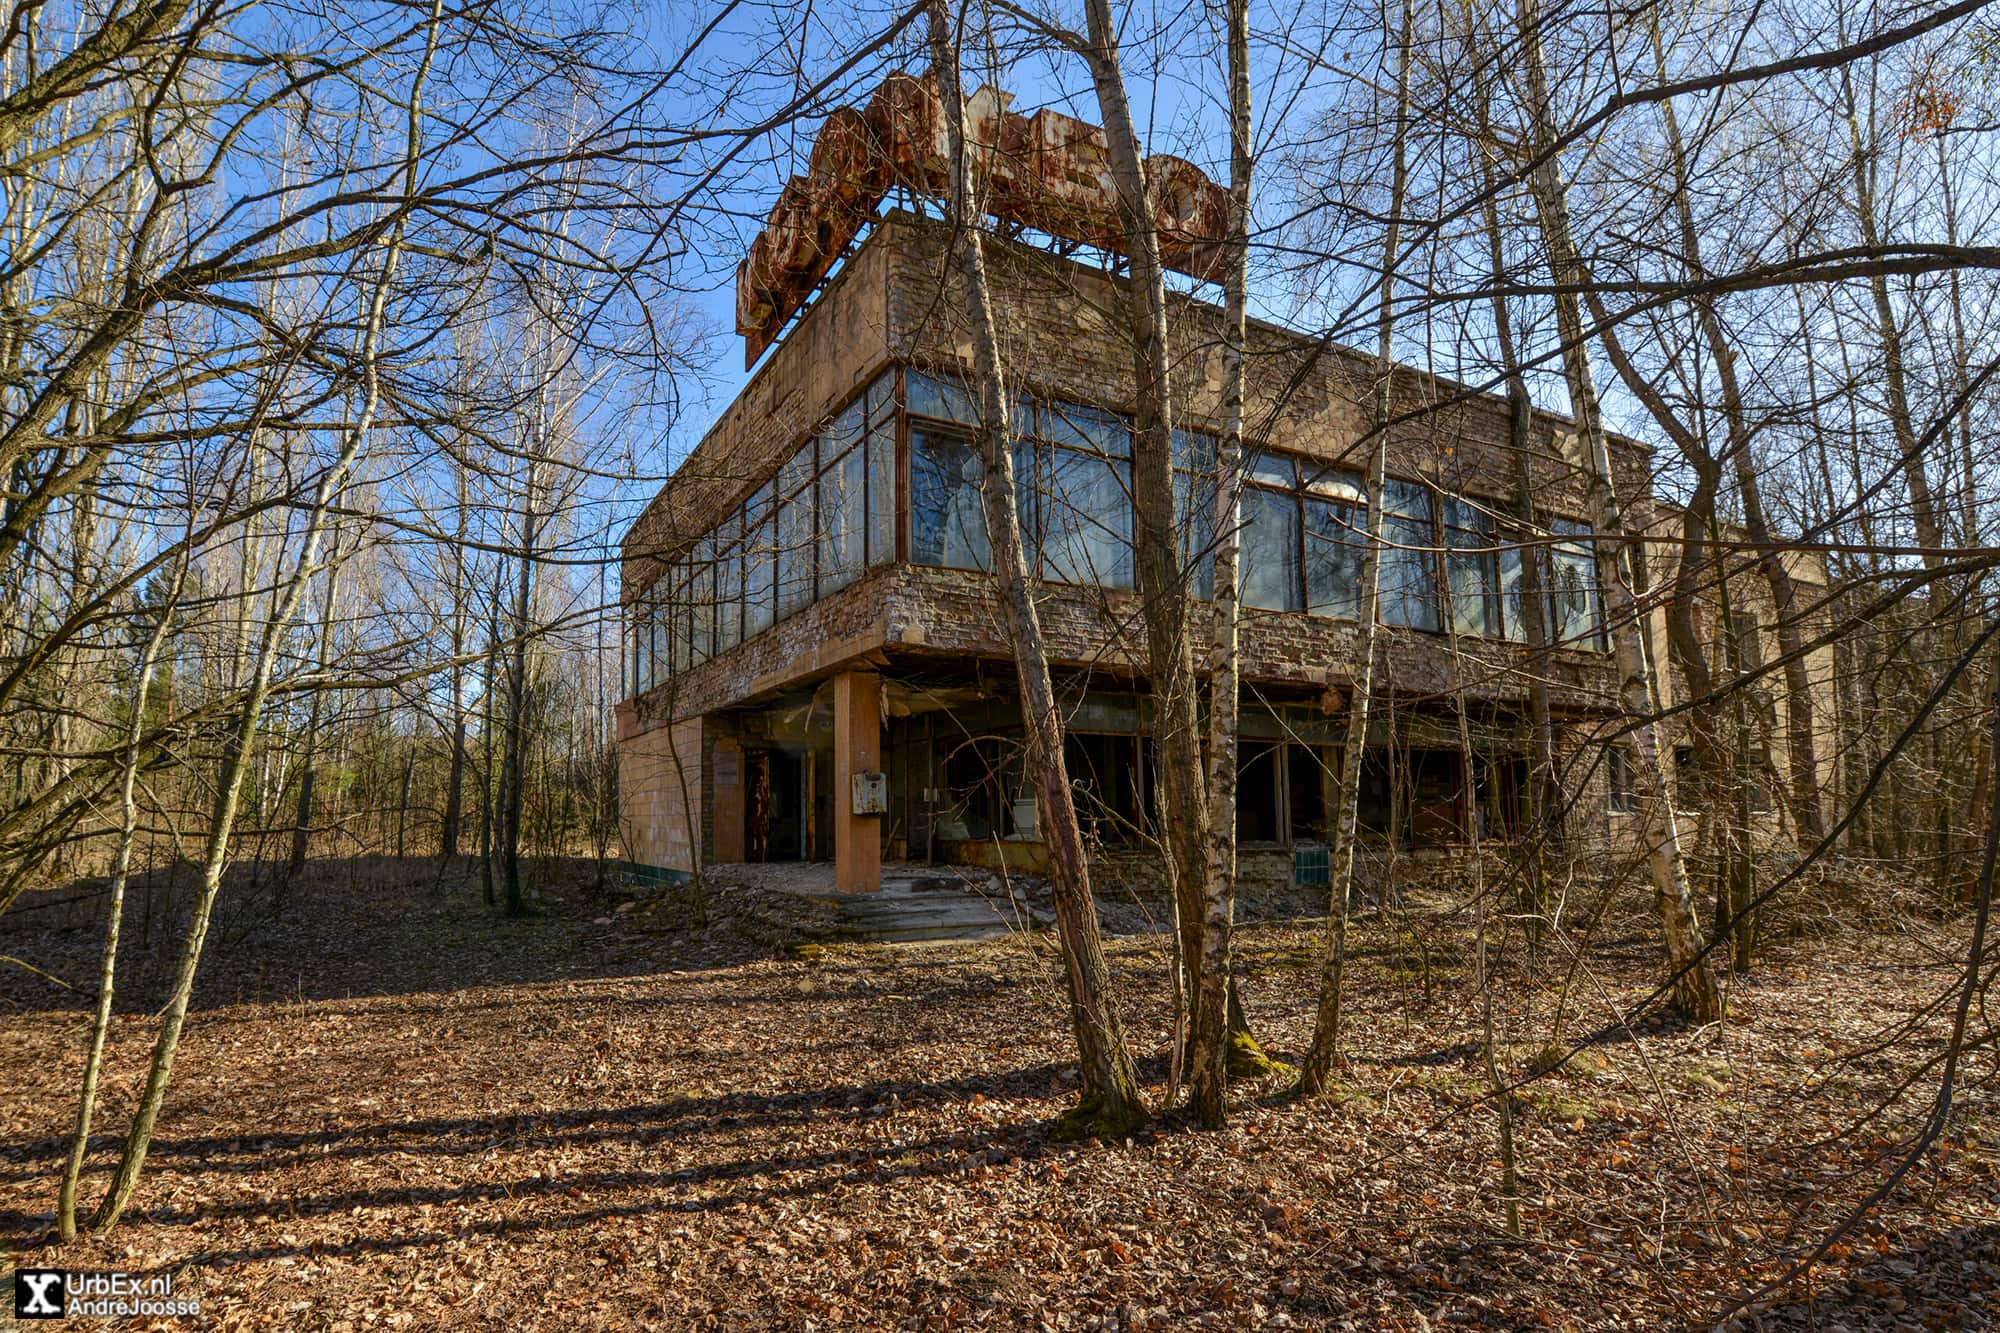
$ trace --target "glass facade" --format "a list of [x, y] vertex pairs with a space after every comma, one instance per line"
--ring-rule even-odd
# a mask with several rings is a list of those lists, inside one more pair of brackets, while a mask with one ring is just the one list
[[[990, 568], [976, 425], [978, 406], [962, 384], [912, 369], [882, 374], [629, 604], [627, 686], [634, 695], [753, 637], [898, 556], [899, 527], [910, 563], [977, 571]], [[1558, 519], [1546, 539], [1524, 539], [1492, 507], [1394, 478], [1385, 484], [1379, 616], [1386, 625], [1524, 640], [1521, 600], [1524, 553], [1539, 561], [1551, 640], [1601, 650], [1606, 644], [1595, 559], [1586, 525]], [[1136, 587], [1131, 432], [1127, 419], [1095, 408], [1023, 399], [1015, 405], [1013, 451], [1024, 544], [1032, 567], [1047, 581], [1121, 589]], [[1251, 451], [1242, 476], [1239, 587], [1245, 609], [1357, 618], [1368, 502], [1361, 476], [1274, 450]], [[1183, 569], [1197, 596], [1212, 595], [1216, 442], [1200, 432], [1175, 431], [1173, 456]]]

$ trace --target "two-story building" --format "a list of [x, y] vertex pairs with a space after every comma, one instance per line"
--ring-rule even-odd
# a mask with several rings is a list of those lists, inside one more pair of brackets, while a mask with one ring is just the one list
[[[627, 858], [668, 877], [703, 863], [832, 859], [842, 889], [874, 888], [884, 858], [1037, 866], [1040, 857], [1035, 794], [1022, 775], [1018, 697], [990, 574], [968, 376], [969, 339], [944, 270], [942, 224], [892, 212], [851, 253], [629, 532], [622, 551], [629, 698], [619, 708], [620, 782]], [[1563, 419], [1538, 416], [1528, 457], [1509, 448], [1505, 400], [1399, 367], [1392, 384], [1376, 710], [1360, 794], [1368, 835], [1410, 849], [1506, 835], [1522, 821], [1530, 679], [1546, 684], [1560, 751], [1574, 755], [1610, 731], [1615, 692], [1579, 473], [1563, 459]], [[1150, 712], [1134, 573], [1129, 424], [1134, 377], [1117, 276], [1029, 246], [995, 242], [988, 252], [1004, 361], [1018, 394], [1016, 464], [1050, 665], [1068, 706], [1067, 760], [1087, 829], [1107, 872], [1138, 865], [1153, 816]], [[1361, 475], [1376, 366], [1372, 357], [1260, 324], [1248, 350], [1251, 457], [1243, 481], [1239, 838], [1247, 868], [1288, 869], [1292, 848], [1325, 840], [1356, 657], [1358, 587], [1366, 498]], [[1212, 438], [1220, 419], [1220, 310], [1178, 295], [1170, 300], [1189, 591], [1203, 597], [1210, 582]], [[1608, 840], [1631, 806], [1622, 756], [1576, 768], [1595, 775], [1567, 817], [1570, 837]], [[1619, 487], [1637, 516], [1663, 524], [1644, 446], [1615, 442]], [[1527, 648], [1521, 562], [1539, 559], [1550, 648]], [[1474, 755], [1466, 765], [1458, 743], [1456, 699], [1467, 702]]]

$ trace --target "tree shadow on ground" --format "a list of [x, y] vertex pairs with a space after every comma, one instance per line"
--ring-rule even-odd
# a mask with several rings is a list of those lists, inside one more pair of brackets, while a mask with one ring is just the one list
[[[500, 1222], [353, 1240], [342, 1245], [256, 1246], [192, 1256], [202, 1265], [313, 1254], [354, 1254], [416, 1248], [449, 1238], [566, 1229], [608, 1219], [678, 1211], [708, 1211], [776, 1198], [825, 1196], [850, 1184], [959, 1173], [972, 1168], [1089, 1149], [1053, 1142], [1043, 1121], [1022, 1121], [875, 1145], [707, 1163], [671, 1170], [586, 1171], [444, 1186], [388, 1184], [327, 1194], [203, 1202], [199, 1208], [136, 1207], [133, 1218], [154, 1226], [211, 1225], [283, 1214], [294, 1219], [372, 1209], [456, 1208], [504, 1200], [572, 1200], [614, 1192], [633, 1192], [634, 1202]], [[612, 1143], [671, 1148], [744, 1130], [779, 1128], [796, 1140], [814, 1125], [878, 1120], [893, 1110], [1038, 1094], [1064, 1071], [1046, 1063], [990, 1076], [888, 1081], [773, 1094], [729, 1094], [626, 1106], [474, 1117], [434, 1117], [323, 1131], [156, 1138], [147, 1161], [160, 1177], [256, 1176], [313, 1164], [395, 1158], [479, 1158], [499, 1148], [525, 1148], [542, 1155]], [[45, 1175], [68, 1150], [67, 1140], [47, 1138], [0, 1151], [9, 1168], [0, 1182]], [[0, 1211], [0, 1249], [26, 1249], [48, 1242], [48, 1217]], [[109, 1168], [86, 1173], [89, 1189]], [[782, 1173], [782, 1183], [756, 1183]]]
[[1904, 1243], [1877, 1246], [1876, 1257], [1806, 1294], [1787, 1293], [1778, 1302], [1733, 1318], [1723, 1327], [1760, 1333], [1825, 1328], [1990, 1328], [2000, 1305], [2000, 1224], [1989, 1223], [1942, 1232], [1924, 1231], [1899, 1237]]

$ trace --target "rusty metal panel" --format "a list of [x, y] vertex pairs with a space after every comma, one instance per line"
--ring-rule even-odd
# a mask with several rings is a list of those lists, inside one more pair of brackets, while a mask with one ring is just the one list
[[[896, 73], [879, 85], [864, 111], [840, 107], [823, 124], [809, 156], [807, 173], [789, 179], [737, 272], [736, 325], [745, 342], [746, 366], [762, 354], [837, 262], [893, 184], [939, 198], [947, 188], [948, 139], [941, 102], [932, 79]], [[1026, 116], [1011, 111], [1011, 96], [985, 85], [965, 100], [967, 143], [978, 190], [992, 215], [1060, 238], [1123, 254], [1124, 240], [1103, 130], [1049, 107]], [[1158, 153], [1144, 161], [1148, 201], [1165, 265], [1205, 281], [1219, 277], [1228, 215], [1228, 192], [1186, 159]]]

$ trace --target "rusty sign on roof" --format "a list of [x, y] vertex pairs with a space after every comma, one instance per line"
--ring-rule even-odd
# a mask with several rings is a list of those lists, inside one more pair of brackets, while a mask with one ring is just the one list
[[[941, 99], [931, 79], [896, 73], [880, 84], [864, 111], [844, 106], [826, 119], [813, 146], [806, 174], [790, 177], [737, 273], [737, 329], [746, 341], [746, 366], [754, 363], [811, 294], [894, 185], [939, 198], [947, 189], [948, 140]], [[1047, 107], [1029, 116], [1010, 112], [1011, 95], [983, 86], [966, 101], [967, 141], [978, 186], [992, 215], [1062, 238], [1121, 254], [1124, 247], [1104, 130]], [[1228, 192], [1186, 159], [1156, 153], [1143, 163], [1164, 263], [1204, 280], [1219, 273], [1228, 211]]]

